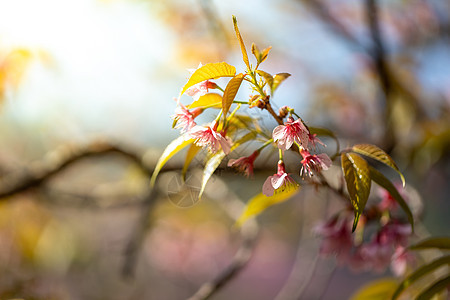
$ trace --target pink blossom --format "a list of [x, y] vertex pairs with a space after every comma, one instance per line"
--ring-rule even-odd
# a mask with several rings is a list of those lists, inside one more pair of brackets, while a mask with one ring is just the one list
[[263, 194], [269, 197], [273, 195], [274, 193], [283, 191], [298, 187], [298, 185], [290, 176], [290, 175], [285, 172], [285, 166], [281, 159], [278, 163], [278, 169], [277, 173], [273, 175], [268, 177], [264, 183], [262, 188]]
[[362, 250], [361, 252], [362, 248], [361, 246], [355, 249], [353, 253], [350, 257], [348, 261], [348, 265], [351, 271], [357, 272], [368, 271], [371, 267], [371, 262], [367, 260], [367, 258], [363, 255]]
[[367, 267], [378, 272], [382, 272], [389, 266], [393, 252], [393, 248], [392, 244], [388, 243], [383, 243], [377, 238], [369, 243], [361, 246], [361, 254], [364, 259], [367, 263]]
[[324, 256], [335, 254], [338, 262], [340, 264], [347, 262], [350, 257], [350, 253], [352, 246], [352, 238], [349, 225], [346, 218], [340, 220], [336, 217], [325, 223], [319, 225], [314, 228], [315, 232], [323, 237], [320, 247], [320, 254]]
[[[393, 196], [387, 191], [385, 189], [379, 188], [378, 193], [381, 198], [381, 200], [379, 204], [378, 205], [379, 209], [383, 211], [391, 211], [398, 208], [399, 206], [397, 202]], [[394, 183], [394, 185], [397, 190], [405, 200], [406, 201], [408, 201], [408, 198], [401, 184], [397, 182], [398, 183]]]
[[259, 153], [259, 151], [254, 151], [250, 156], [246, 157], [242, 157], [238, 159], [230, 159], [228, 163], [228, 167], [232, 167], [237, 169], [240, 173], [241, 172], [245, 173], [247, 177], [252, 176], [253, 176], [253, 172], [254, 162], [257, 157], [258, 157]]
[[198, 125], [193, 128], [188, 132], [191, 138], [195, 139], [195, 143], [197, 146], [204, 147], [206, 146], [210, 152], [215, 153], [221, 148], [225, 154], [229, 154], [231, 147], [231, 141], [226, 137], [225, 137], [220, 133], [216, 131], [217, 127], [217, 123], [213, 122], [210, 126], [198, 126]]
[[409, 224], [388, 223], [382, 228], [378, 234], [378, 239], [383, 243], [391, 243], [394, 247], [401, 246], [406, 246], [408, 243], [408, 238], [412, 235], [412, 230]]
[[199, 114], [203, 112], [203, 108], [198, 108], [194, 109], [191, 113], [182, 103], [180, 103], [177, 99], [178, 105], [172, 118], [176, 124], [173, 128], [181, 128], [181, 132], [183, 133], [188, 131], [193, 128], [196, 124], [194, 120]]
[[317, 139], [317, 135], [315, 134], [308, 133], [308, 142], [311, 146], [312, 144], [311, 148], [316, 149], [316, 144], [319, 144], [325, 147], [327, 146], [318, 138]]
[[289, 149], [293, 144], [295, 142], [302, 146], [306, 148], [308, 144], [308, 130], [302, 122], [300, 118], [295, 121], [292, 117], [289, 117], [287, 121], [284, 125], [280, 125], [275, 128], [272, 135], [275, 142], [277, 142], [278, 148], [285, 150]]
[[300, 172], [300, 176], [305, 176], [305, 175], [310, 177], [314, 175], [314, 173], [318, 173], [322, 171], [322, 170], [326, 170], [331, 166], [332, 162], [328, 155], [324, 153], [316, 155], [312, 155], [306, 150], [301, 150], [300, 153], [304, 159], [301, 161], [302, 165]]
[[[217, 86], [214, 82], [207, 80], [202, 82], [201, 82], [194, 85], [187, 89], [186, 92], [189, 96], [192, 96], [194, 100], [197, 100], [202, 96], [208, 93], [209, 89], [213, 89]], [[196, 70], [202, 67], [202, 66], [201, 62], [197, 68], [197, 69], [191, 69], [187, 70], [191, 73], [191, 76]]]
[[407, 270], [407, 268], [409, 264], [413, 264], [415, 262], [415, 258], [413, 254], [411, 252], [407, 251], [404, 247], [401, 246], [396, 248], [391, 261], [391, 270], [396, 276], [401, 277], [399, 276], [404, 276]]

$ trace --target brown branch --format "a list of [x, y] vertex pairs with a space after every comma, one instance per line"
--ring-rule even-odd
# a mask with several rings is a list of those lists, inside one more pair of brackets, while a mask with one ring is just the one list
[[273, 117], [277, 122], [279, 125], [283, 125], [284, 124], [282, 119], [277, 115], [273, 109], [270, 104], [270, 102], [267, 102], [265, 106], [265, 108]]
[[72, 164], [82, 159], [90, 157], [112, 153], [117, 153], [124, 156], [138, 164], [149, 176], [152, 172], [152, 168], [144, 163], [140, 155], [135, 151], [130, 150], [125, 147], [104, 142], [96, 142], [85, 146], [63, 146], [45, 156], [45, 158], [39, 161], [31, 163], [27, 168], [2, 177], [0, 180], [0, 200], [4, 200], [8, 197], [26, 190], [40, 185], [51, 178], [58, 173], [62, 171]]

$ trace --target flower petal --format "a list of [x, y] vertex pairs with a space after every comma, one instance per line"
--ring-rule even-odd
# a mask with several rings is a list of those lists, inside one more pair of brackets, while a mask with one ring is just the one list
[[264, 183], [262, 189], [263, 194], [267, 196], [268, 197], [272, 196], [274, 193], [274, 189], [272, 185], [272, 177], [276, 176], [275, 175], [273, 176], [269, 176]]

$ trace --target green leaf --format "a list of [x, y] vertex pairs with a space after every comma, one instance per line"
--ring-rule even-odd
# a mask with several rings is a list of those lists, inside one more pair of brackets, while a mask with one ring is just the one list
[[248, 57], [244, 42], [242, 38], [237, 24], [237, 20], [235, 16], [234, 15], [232, 16], [234, 28], [235, 32], [240, 44], [241, 51], [243, 56], [243, 60], [249, 70], [250, 70], [250, 66]]
[[208, 93], [198, 98], [200, 99], [198, 99], [186, 107], [189, 109], [191, 109], [199, 107], [210, 107], [221, 108], [222, 106], [222, 96], [216, 93]]
[[210, 79], [214, 79], [222, 77], [234, 77], [236, 72], [235, 67], [228, 64], [224, 62], [218, 63], [212, 63], [206, 64], [195, 71], [191, 76], [188, 81], [182, 89], [180, 93], [180, 97], [187, 89], [196, 84]]
[[249, 201], [243, 212], [236, 222], [236, 226], [242, 226], [243, 223], [251, 217], [259, 214], [269, 207], [276, 204], [286, 201], [298, 192], [300, 188], [296, 187], [298, 188], [287, 189], [284, 191], [278, 193], [274, 193], [274, 195], [268, 198], [265, 194], [260, 193], [251, 199]]
[[273, 76], [270, 74], [266, 72], [261, 70], [256, 70], [257, 74], [258, 74], [264, 78], [267, 84], [271, 90], [272, 92], [272, 87], [274, 80]]
[[349, 300], [384, 300], [389, 299], [392, 295], [394, 291], [397, 286], [398, 282], [396, 279], [390, 278], [377, 279], [379, 280], [372, 281], [360, 288]]
[[405, 185], [405, 179], [403, 175], [400, 171], [392, 158], [384, 151], [378, 147], [374, 145], [368, 144], [360, 144], [352, 146], [352, 151], [366, 156], [376, 160], [390, 167], [396, 171], [400, 176], [403, 184], [404, 187]]
[[280, 73], [273, 76], [273, 83], [271, 87], [272, 93], [273, 94], [280, 84], [286, 79], [291, 76], [289, 73]]
[[226, 116], [234, 100], [242, 82], [244, 77], [244, 74], [240, 73], [231, 79], [228, 83], [225, 89], [222, 101], [222, 106], [223, 114], [226, 118]]
[[351, 201], [354, 208], [355, 217], [352, 229], [354, 231], [367, 202], [369, 196], [371, 185], [369, 166], [367, 162], [357, 154], [351, 153], [342, 153], [341, 158], [341, 162], [342, 168], [350, 198]]
[[176, 139], [171, 142], [166, 148], [159, 159], [157, 163], [151, 178], [151, 184], [150, 182], [151, 187], [153, 187], [155, 183], [157, 177], [159, 173], [162, 168], [170, 158], [188, 145], [192, 144], [194, 140], [189, 138], [185, 135], [182, 135]]
[[379, 185], [388, 191], [390, 194], [397, 202], [406, 214], [409, 222], [413, 231], [414, 231], [414, 221], [412, 213], [409, 207], [406, 202], [393, 184], [380, 172], [374, 168], [370, 166], [369, 165], [370, 173], [370, 178]]
[[393, 300], [397, 299], [404, 290], [418, 280], [442, 266], [450, 264], [450, 256], [445, 256], [431, 262], [427, 264], [422, 266], [409, 275], [399, 284], [397, 288], [393, 294], [392, 299]]
[[[207, 183], [211, 177], [226, 155], [222, 150], [220, 150], [210, 157], [206, 163], [204, 168], [201, 189], [199, 195], [199, 199], [200, 199], [205, 189]], [[241, 138], [234, 143], [230, 150], [230, 153], [245, 142], [252, 140], [257, 136], [254, 132], [249, 132]]]
[[450, 237], [433, 237], [426, 239], [417, 243], [416, 244], [409, 247], [412, 250], [420, 250], [424, 249], [435, 248], [443, 250], [450, 250]]
[[450, 285], [450, 275], [447, 276], [439, 280], [427, 288], [427, 289], [417, 296], [416, 300], [426, 300], [430, 299], [435, 295], [439, 293], [445, 289]]
[[191, 163], [193, 159], [196, 155], [202, 148], [194, 144], [191, 144], [186, 155], [186, 158], [183, 166], [182, 173], [182, 179], [184, 182], [188, 168]]

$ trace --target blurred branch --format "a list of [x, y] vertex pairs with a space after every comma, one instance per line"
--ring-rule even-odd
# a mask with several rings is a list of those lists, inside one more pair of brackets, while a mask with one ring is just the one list
[[[379, 11], [377, 6], [375, 0], [365, 0], [365, 8], [369, 26], [374, 44], [374, 48], [369, 48], [363, 45], [347, 28], [342, 22], [330, 12], [326, 4], [319, 0], [304, 1], [300, 0], [305, 6], [309, 7], [311, 11], [335, 33], [352, 46], [363, 51], [371, 57], [375, 65], [380, 81], [381, 86], [386, 96], [386, 109], [389, 110], [387, 114], [390, 114], [390, 109], [387, 97], [391, 97], [394, 92], [405, 98], [415, 109], [417, 119], [422, 119], [424, 115], [424, 111], [420, 104], [421, 102], [419, 96], [415, 94], [395, 72], [390, 67], [386, 55], [385, 49], [382, 38], [379, 23]], [[384, 136], [386, 136], [392, 133], [388, 125]], [[389, 149], [394, 145], [387, 145]], [[387, 118], [386, 122], [390, 122]]]
[[125, 258], [124, 263], [122, 269], [122, 276], [126, 278], [131, 278], [133, 277], [136, 264], [141, 246], [148, 229], [150, 226], [149, 216], [150, 212], [155, 204], [158, 196], [158, 192], [157, 188], [153, 188], [145, 194], [143, 198], [142, 205], [141, 213], [139, 218], [136, 223], [136, 227], [133, 231], [132, 230], [133, 234], [130, 238], [124, 253]]
[[105, 142], [96, 142], [85, 146], [78, 146], [70, 145], [62, 146], [46, 155], [42, 160], [30, 163], [29, 167], [23, 170], [15, 172], [9, 175], [3, 176], [0, 180], [0, 199], [4, 200], [8, 197], [26, 190], [40, 185], [58, 173], [64, 170], [72, 164], [82, 159], [90, 157], [112, 153], [116, 153], [128, 158], [138, 164], [146, 174], [150, 175], [153, 168], [145, 164], [140, 155], [136, 151], [120, 145], [116, 145]]
[[[210, 281], [203, 284], [194, 295], [187, 299], [189, 300], [202, 300], [207, 299], [215, 293], [238, 274], [244, 268], [251, 257], [257, 238], [259, 230], [259, 227], [255, 219], [249, 219], [241, 228], [241, 235], [243, 240], [241, 246], [237, 251], [230, 264], [224, 269], [214, 278]], [[225, 210], [234, 221], [238, 218], [244, 206], [244, 204], [239, 200], [231, 197], [229, 201], [224, 203]]]
[[384, 105], [384, 120], [385, 118], [384, 127], [384, 149], [389, 152], [391, 151], [394, 145], [394, 138], [391, 119], [392, 106], [391, 101], [392, 92], [389, 73], [388, 75], [386, 56], [385, 48], [380, 29], [379, 14], [378, 6], [375, 0], [365, 0], [364, 4], [367, 21], [371, 36], [373, 45], [370, 53], [375, 65], [379, 80], [381, 89], [383, 91]]

